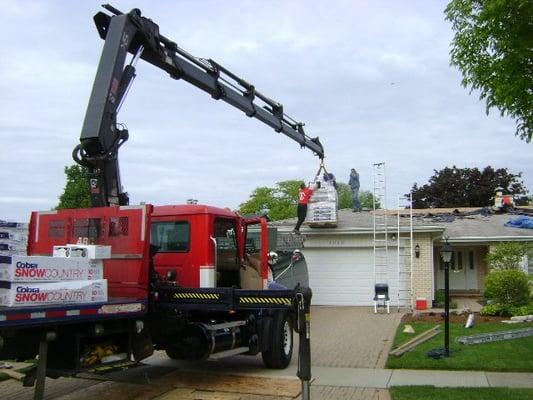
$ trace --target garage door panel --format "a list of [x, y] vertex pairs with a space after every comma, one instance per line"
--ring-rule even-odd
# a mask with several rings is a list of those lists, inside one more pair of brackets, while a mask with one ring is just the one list
[[[304, 250], [309, 272], [309, 284], [313, 291], [313, 304], [318, 305], [373, 305], [374, 287], [373, 248], [336, 248], [332, 249], [322, 248], [309, 248]], [[389, 263], [389, 292], [392, 300], [396, 290], [396, 277], [395, 266], [391, 259]]]

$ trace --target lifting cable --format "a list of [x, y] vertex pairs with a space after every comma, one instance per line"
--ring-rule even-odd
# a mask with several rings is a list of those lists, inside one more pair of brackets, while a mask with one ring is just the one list
[[320, 163], [318, 171], [317, 171], [315, 176], [313, 182], [317, 182], [321, 172], [324, 171], [325, 174], [329, 174], [324, 164], [324, 159], [320, 159]]

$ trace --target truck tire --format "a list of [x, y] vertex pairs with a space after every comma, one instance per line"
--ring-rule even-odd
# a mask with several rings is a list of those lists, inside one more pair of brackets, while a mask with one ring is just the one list
[[170, 346], [166, 348], [165, 351], [168, 357], [175, 360], [181, 360], [185, 358], [182, 351], [176, 347], [174, 346]]
[[287, 367], [291, 361], [293, 349], [293, 338], [292, 321], [285, 312], [277, 312], [274, 316], [271, 334], [270, 336], [271, 342], [268, 350], [262, 351], [262, 358], [266, 367], [274, 369], [283, 369]]

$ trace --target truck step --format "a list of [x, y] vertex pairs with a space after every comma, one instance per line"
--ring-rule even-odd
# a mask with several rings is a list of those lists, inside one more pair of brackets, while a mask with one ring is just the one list
[[239, 347], [232, 349], [223, 351], [216, 353], [210, 355], [209, 360], [216, 360], [227, 357], [245, 353], [249, 351], [249, 347]]
[[210, 330], [208, 331], [213, 331], [227, 329], [236, 327], [246, 325], [246, 321], [232, 321], [228, 322], [216, 324], [205, 325], [206, 329]]

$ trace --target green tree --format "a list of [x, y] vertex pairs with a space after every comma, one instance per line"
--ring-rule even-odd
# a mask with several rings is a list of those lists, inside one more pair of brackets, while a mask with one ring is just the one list
[[[242, 214], [254, 214], [266, 212], [272, 220], [281, 220], [296, 217], [296, 210], [299, 188], [303, 181], [299, 180], [289, 180], [276, 183], [275, 187], [257, 187], [251, 194], [248, 200], [239, 206], [239, 212]], [[349, 185], [342, 183], [337, 183], [338, 201], [338, 205], [339, 209], [348, 208], [352, 208], [352, 193]], [[372, 209], [373, 196], [370, 191], [360, 191], [359, 197], [362, 207]]]
[[296, 208], [299, 188], [303, 181], [299, 180], [289, 180], [276, 183], [275, 188], [263, 187], [257, 188], [253, 191], [248, 200], [239, 206], [239, 212], [243, 214], [253, 214], [267, 211], [269, 216], [273, 220], [278, 220], [296, 217]]
[[[359, 194], [359, 198], [361, 205], [362, 209], [363, 208], [373, 209], [374, 205], [373, 203], [374, 201], [374, 197], [371, 191], [360, 191]], [[382, 208], [378, 200], [376, 204], [376, 209]]]
[[521, 179], [521, 173], [515, 174], [510, 172], [505, 168], [494, 169], [490, 166], [485, 167], [481, 172], [478, 168], [460, 168], [454, 167], [447, 167], [439, 171], [434, 170], [434, 175], [430, 178], [428, 183], [420, 187], [415, 183], [412, 188], [413, 208], [461, 207], [483, 207], [489, 205], [497, 187], [501, 187], [507, 190], [510, 194], [516, 195], [528, 193]]
[[88, 171], [86, 168], [76, 164], [65, 167], [64, 171], [66, 176], [66, 184], [62, 194], [59, 196], [59, 203], [55, 209], [74, 208], [87, 208], [91, 206]]
[[486, 259], [491, 269], [516, 269], [520, 268], [521, 263], [524, 257], [531, 251], [531, 247], [526, 244], [518, 242], [503, 242], [496, 245], [486, 257]]
[[[339, 203], [338, 207], [341, 209], [352, 208], [352, 193], [351, 189], [349, 185], [344, 183], [337, 183], [337, 188]], [[373, 209], [373, 196], [372, 192], [363, 190], [359, 192], [359, 198], [362, 208]], [[379, 202], [376, 206], [379, 208]]]
[[452, 28], [455, 33], [452, 43], [451, 56], [451, 64], [457, 67], [463, 75], [462, 83], [464, 87], [480, 91], [480, 99], [486, 99], [487, 114], [493, 106], [500, 110], [501, 115], [507, 115], [516, 120], [517, 125], [515, 134], [528, 142], [532, 139], [533, 127], [533, 11], [533, 2], [529, 0], [452, 0], [445, 9], [446, 19], [452, 23]]
[[337, 185], [338, 200], [339, 202], [338, 208], [341, 209], [351, 208], [352, 206], [352, 192], [350, 186], [347, 184], [338, 182]]

